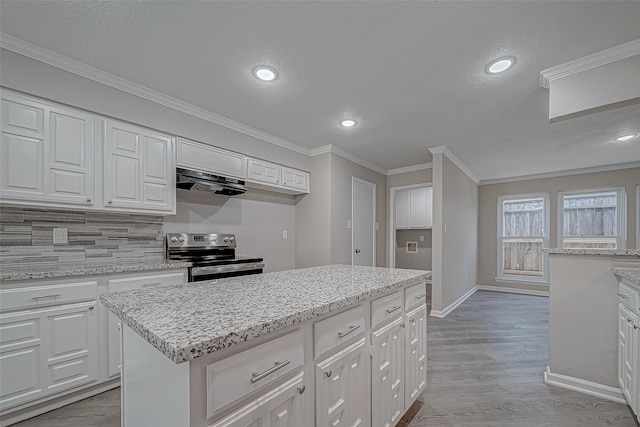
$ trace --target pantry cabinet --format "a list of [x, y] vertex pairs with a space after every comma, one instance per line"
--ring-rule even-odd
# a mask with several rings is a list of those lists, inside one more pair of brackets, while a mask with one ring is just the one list
[[0, 200], [21, 204], [42, 204], [58, 206], [67, 204], [94, 207], [94, 117], [77, 110], [41, 102], [25, 96], [2, 93], [1, 124], [2, 136], [0, 150]]
[[103, 184], [104, 202], [105, 208], [127, 209], [149, 211], [159, 211], [165, 213], [175, 213], [175, 167], [174, 144], [173, 138], [144, 128], [124, 123], [109, 120], [106, 122], [105, 139], [104, 178]]
[[432, 187], [424, 187], [397, 191], [395, 201], [395, 227], [399, 229], [424, 229], [432, 227]]

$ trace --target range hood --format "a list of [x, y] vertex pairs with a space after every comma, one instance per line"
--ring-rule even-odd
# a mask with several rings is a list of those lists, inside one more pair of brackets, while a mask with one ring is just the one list
[[196, 171], [180, 168], [176, 168], [176, 188], [194, 191], [199, 191], [229, 196], [239, 195], [246, 192], [245, 182], [241, 180], [203, 172]]

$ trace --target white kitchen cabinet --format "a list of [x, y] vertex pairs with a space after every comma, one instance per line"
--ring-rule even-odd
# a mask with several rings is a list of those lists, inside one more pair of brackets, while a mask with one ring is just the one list
[[397, 192], [395, 202], [395, 220], [396, 228], [405, 229], [423, 229], [432, 227], [432, 187], [419, 188], [403, 190]]
[[129, 124], [110, 120], [106, 122], [105, 137], [104, 182], [103, 181], [104, 207], [111, 209], [166, 213], [175, 213], [175, 166], [174, 143], [172, 137]]
[[377, 330], [372, 332], [372, 368], [371, 383], [372, 427], [379, 427], [395, 426], [405, 411], [404, 393], [405, 389], [404, 354], [404, 331], [405, 325], [401, 317], [400, 317], [389, 324]]
[[300, 373], [292, 379], [265, 392], [248, 404], [220, 420], [210, 425], [210, 427], [298, 427], [306, 425], [304, 418], [304, 395], [305, 387], [303, 383], [304, 373]]
[[414, 402], [426, 386], [427, 366], [427, 332], [426, 328], [427, 318], [427, 314], [426, 305], [423, 305], [406, 314], [405, 358], [405, 394], [407, 402]]
[[253, 187], [290, 194], [304, 194], [309, 193], [309, 173], [262, 160], [253, 158], [247, 158], [247, 184]]
[[0, 151], [0, 161], [1, 171], [0, 198], [4, 201], [15, 204], [41, 204], [54, 206], [77, 205], [89, 207], [94, 206], [94, 117], [80, 111], [39, 101], [26, 96], [2, 92], [2, 137]]
[[[108, 292], [120, 291], [184, 283], [187, 281], [185, 272], [172, 273], [158, 274], [148, 276], [115, 278], [107, 281]], [[119, 376], [121, 371], [121, 321], [113, 313], [109, 312], [108, 315], [108, 377]]]
[[[0, 373], [0, 412], [10, 408], [96, 381], [98, 377], [97, 316], [96, 312], [97, 282], [85, 282], [72, 285], [42, 286], [25, 289], [9, 289], [0, 291], [0, 297], [8, 301], [3, 304], [0, 316], [0, 359], [2, 366]], [[87, 294], [91, 299], [87, 301]]]
[[626, 399], [636, 415], [640, 412], [640, 378], [638, 378], [640, 371], [640, 316], [638, 313], [640, 310], [640, 290], [636, 290], [633, 286], [621, 281], [619, 285], [618, 328], [618, 383]]
[[177, 145], [177, 166], [183, 168], [213, 174], [242, 179], [246, 179], [245, 160], [245, 156], [241, 154], [222, 149], [206, 144], [188, 140], [182, 138], [178, 138]]
[[316, 427], [338, 427], [365, 426], [369, 424], [368, 419], [367, 394], [363, 393], [367, 385], [367, 378], [366, 359], [368, 354], [364, 337], [355, 343], [331, 356], [316, 365]]

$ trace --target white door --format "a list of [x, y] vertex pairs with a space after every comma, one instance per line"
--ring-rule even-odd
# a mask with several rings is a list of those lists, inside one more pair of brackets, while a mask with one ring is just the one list
[[372, 333], [372, 378], [372, 427], [392, 427], [396, 425], [405, 411], [404, 400], [404, 324], [400, 318], [390, 324]]
[[352, 178], [352, 264], [363, 266], [375, 266], [375, 199], [376, 185], [372, 183], [355, 178]]

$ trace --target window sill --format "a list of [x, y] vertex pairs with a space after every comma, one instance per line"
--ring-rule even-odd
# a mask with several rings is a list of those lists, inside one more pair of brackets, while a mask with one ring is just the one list
[[496, 282], [507, 282], [524, 283], [534, 285], [538, 285], [547, 286], [551, 283], [547, 279], [543, 278], [525, 278], [518, 276], [499, 276], [494, 278]]

